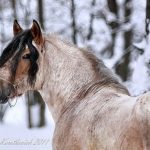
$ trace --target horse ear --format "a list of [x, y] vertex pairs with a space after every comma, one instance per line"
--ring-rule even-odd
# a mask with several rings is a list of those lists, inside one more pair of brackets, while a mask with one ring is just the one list
[[31, 32], [33, 37], [33, 39], [37, 45], [38, 45], [42, 44], [43, 40], [41, 29], [37, 21], [35, 20], [33, 20], [33, 24], [31, 28]]
[[15, 36], [23, 31], [23, 30], [20, 26], [17, 20], [14, 20], [13, 28], [13, 32], [14, 36]]

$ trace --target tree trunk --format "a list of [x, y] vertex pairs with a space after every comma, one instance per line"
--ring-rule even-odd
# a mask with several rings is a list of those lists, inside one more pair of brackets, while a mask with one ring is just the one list
[[106, 51], [106, 48], [105, 51], [102, 52], [103, 55], [105, 52], [110, 59], [114, 54], [114, 52], [115, 46], [117, 32], [116, 34], [115, 30], [118, 29], [119, 29], [119, 25], [118, 20], [119, 19], [118, 16], [118, 8], [117, 1], [115, 0], [107, 0], [108, 7], [110, 11], [115, 17], [115, 19], [110, 22], [108, 22], [108, 24], [111, 30], [111, 35], [112, 39], [111, 43], [108, 47]]
[[39, 122], [37, 126], [40, 127], [45, 126], [45, 103], [41, 96], [39, 92], [35, 91], [34, 92], [34, 97], [36, 100], [36, 102], [38, 102], [40, 108], [39, 111], [39, 118], [40, 116], [39, 121]]
[[40, 24], [42, 28], [43, 30], [44, 28], [44, 17], [43, 4], [43, 0], [38, 0], [38, 16]]
[[[40, 120], [38, 126], [40, 127], [45, 126], [45, 105], [44, 101], [41, 96], [39, 92], [35, 91], [37, 92], [34, 92], [34, 94], [38, 100], [38, 101], [40, 108], [39, 117], [40, 115]], [[41, 26], [43, 29], [44, 30], [45, 29], [44, 22], [44, 17], [43, 4], [43, 0], [38, 0], [38, 11], [39, 21], [41, 25]]]
[[28, 128], [32, 128], [33, 126], [32, 120], [31, 107], [32, 106], [30, 100], [34, 98], [33, 97], [31, 94], [32, 94], [32, 91], [28, 91], [25, 96], [26, 96], [27, 104], [27, 109], [28, 113], [27, 111], [28, 115]]
[[112, 38], [112, 42], [110, 46], [110, 56], [111, 58], [114, 54], [115, 43], [116, 39], [116, 34], [118, 34], [114, 31], [119, 28], [118, 19], [119, 19], [118, 16], [118, 6], [116, 0], [111, 1], [113, 0], [106, 0], [108, 1], [108, 5], [109, 9], [111, 12], [112, 13], [115, 15], [116, 18], [117, 19], [109, 23], [109, 25], [112, 31], [111, 34]]
[[11, 0], [12, 7], [13, 11], [13, 16], [16, 20], [17, 18], [16, 5], [16, 0]]
[[72, 40], [74, 44], [77, 44], [77, 29], [75, 15], [75, 5], [74, 0], [71, 0], [71, 7], [70, 11], [71, 9], [70, 13], [72, 21], [71, 25], [72, 29]]
[[[92, 37], [93, 33], [93, 28], [94, 16], [93, 11], [90, 16], [90, 23], [89, 28], [89, 32], [87, 36], [87, 38], [89, 41]], [[91, 7], [94, 7], [96, 3], [96, 0], [92, 0]]]
[[145, 28], [147, 36], [148, 36], [149, 32], [149, 28], [150, 18], [150, 0], [147, 0], [146, 7], [146, 24]]
[[8, 105], [4, 105], [0, 104], [0, 122], [3, 123], [3, 119], [5, 114], [8, 107]]
[[108, 24], [110, 27], [111, 31], [111, 35], [112, 39], [111, 43], [108, 48], [108, 57], [112, 57], [114, 55], [114, 51], [115, 47], [116, 37], [117, 33], [114, 31], [119, 28], [118, 19], [119, 19], [118, 16], [118, 8], [117, 1], [115, 0], [111, 1], [113, 0], [107, 0], [108, 6], [109, 9], [111, 13], [115, 16], [115, 20], [113, 20], [110, 22], [108, 22]]
[[[124, 52], [125, 54], [122, 59], [121, 63], [118, 63], [116, 67], [116, 73], [121, 77], [123, 81], [126, 81], [128, 79], [130, 72], [129, 66], [130, 60], [131, 51], [130, 48], [132, 47], [130, 47], [132, 44], [132, 30], [130, 27], [130, 29], [124, 32]], [[129, 0], [125, 0], [125, 15], [126, 23], [129, 23], [130, 21], [131, 12], [131, 8], [130, 8], [128, 3], [132, 1]], [[129, 52], [126, 52], [127, 51]]]
[[[27, 8], [25, 8], [25, 17], [24, 22], [25, 20], [24, 24], [25, 22], [26, 27], [28, 27], [30, 23], [29, 17], [31, 14], [30, 10]], [[27, 1], [27, 5], [25, 6], [30, 5], [31, 5], [31, 1], [29, 0]]]

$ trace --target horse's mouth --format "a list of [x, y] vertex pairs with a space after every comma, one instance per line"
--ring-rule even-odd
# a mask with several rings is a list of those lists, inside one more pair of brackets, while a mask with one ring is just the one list
[[7, 97], [0, 97], [0, 104], [4, 104], [8, 102], [9, 98]]
[[[5, 104], [10, 100], [8, 99], [12, 99], [16, 97], [16, 95], [12, 95], [14, 96], [4, 97], [0, 97], [0, 104]], [[18, 94], [17, 97], [22, 96], [22, 94]]]
[[23, 94], [18, 95], [18, 93], [17, 95], [15, 91], [13, 94], [9, 94], [8, 96], [1, 95], [0, 98], [0, 104], [5, 104], [10, 100], [8, 99], [13, 99], [14, 98], [22, 95]]

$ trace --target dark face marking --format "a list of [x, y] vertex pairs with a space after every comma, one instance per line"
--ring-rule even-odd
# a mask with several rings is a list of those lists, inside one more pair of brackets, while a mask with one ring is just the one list
[[27, 30], [23, 30], [16, 20], [14, 20], [13, 29], [14, 37], [12, 40], [6, 47], [3, 51], [1, 56], [0, 57], [0, 68], [2, 73], [0, 79], [0, 103], [4, 103], [8, 101], [8, 98], [12, 98], [21, 94], [29, 88], [34, 88], [36, 79], [36, 76], [38, 69], [37, 61], [39, 56], [38, 50], [36, 48], [32, 43], [33, 40], [38, 47], [42, 45], [44, 41], [43, 39], [41, 30], [39, 25], [37, 21], [33, 19], [33, 23], [31, 28]]
[[[0, 58], [0, 67], [3, 67], [5, 63], [7, 63], [9, 59], [10, 61], [10, 67], [11, 77], [10, 81], [13, 83], [16, 79], [18, 72], [24, 73], [25, 72], [21, 71], [23, 64], [26, 64], [25, 63], [25, 60], [27, 63], [28, 65], [29, 66], [24, 68], [28, 68], [28, 83], [32, 86], [34, 86], [36, 79], [36, 74], [38, 70], [37, 59], [38, 61], [39, 54], [35, 46], [32, 44], [33, 38], [31, 31], [32, 30], [26, 30], [22, 32], [16, 35], [3, 51], [3, 52]], [[24, 53], [26, 49], [26, 45], [27, 46], [29, 51], [28, 56], [30, 56], [31, 57], [26, 60], [23, 57], [24, 57]], [[24, 63], [22, 62], [24, 61]], [[21, 67], [19, 67], [20, 65]]]

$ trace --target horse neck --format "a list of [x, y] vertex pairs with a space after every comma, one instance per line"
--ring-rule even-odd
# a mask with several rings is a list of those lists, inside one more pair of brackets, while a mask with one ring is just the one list
[[55, 121], [57, 120], [65, 108], [74, 101], [75, 101], [79, 94], [86, 86], [86, 85], [94, 83], [100, 78], [100, 73], [99, 75], [98, 70], [93, 69], [93, 65], [86, 57], [86, 52], [82, 50], [77, 48], [74, 46], [64, 42], [61, 40], [57, 38], [53, 37], [50, 37], [45, 39], [45, 60], [44, 65], [45, 69], [44, 76], [44, 82], [41, 93], [51, 112]]

